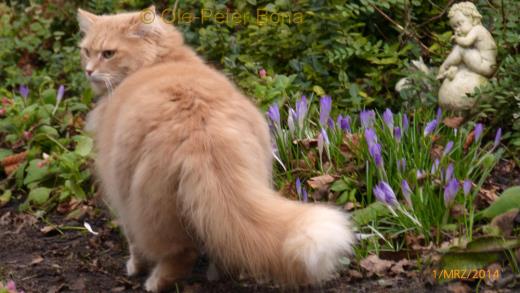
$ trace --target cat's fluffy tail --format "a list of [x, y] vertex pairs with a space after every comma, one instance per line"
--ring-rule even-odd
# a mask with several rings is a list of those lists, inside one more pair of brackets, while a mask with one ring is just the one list
[[354, 238], [346, 214], [334, 208], [322, 205], [306, 204], [285, 199], [280, 196], [252, 173], [246, 162], [233, 162], [233, 158], [223, 150], [216, 149], [211, 152], [207, 151], [186, 157], [182, 164], [178, 193], [179, 204], [196, 235], [204, 244], [210, 256], [223, 268], [235, 272], [244, 271], [259, 280], [272, 280], [278, 283], [288, 285], [321, 283], [333, 277], [339, 265], [340, 258], [351, 253]]

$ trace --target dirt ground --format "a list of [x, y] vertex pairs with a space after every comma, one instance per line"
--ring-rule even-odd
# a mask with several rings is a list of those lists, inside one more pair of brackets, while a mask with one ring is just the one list
[[[145, 277], [131, 278], [125, 277], [124, 266], [127, 257], [126, 242], [112, 221], [106, 208], [99, 200], [90, 206], [86, 206], [84, 213], [74, 219], [68, 218], [59, 212], [54, 212], [39, 220], [33, 215], [17, 212], [16, 208], [19, 203], [13, 202], [0, 209], [0, 280], [13, 279], [19, 288], [27, 293], [35, 292], [144, 292], [142, 285]], [[379, 278], [375, 277], [366, 277], [363, 273], [355, 277], [343, 271], [340, 277], [320, 287], [310, 288], [300, 288], [298, 292], [473, 292], [475, 284], [451, 283], [441, 285], [432, 283], [418, 273], [413, 277], [399, 276]], [[170, 292], [281, 292], [281, 288], [265, 285], [257, 285], [246, 280], [239, 281], [227, 278], [214, 282], [206, 281], [204, 275], [208, 262], [201, 258], [191, 279], [181, 282]], [[506, 170], [509, 174], [506, 179], [498, 170], [490, 181], [491, 185], [499, 181], [500, 185], [510, 186], [519, 181], [518, 170], [511, 172]], [[520, 288], [516, 289], [508, 288], [506, 282], [501, 288], [485, 292], [520, 292]], [[82, 228], [85, 221], [91, 224], [93, 230], [100, 234], [95, 235]], [[53, 224], [59, 225], [59, 231], [52, 228]]]
[[[48, 232], [44, 230], [48, 225], [27, 214], [19, 214], [12, 205], [0, 210], [0, 280], [13, 279], [19, 287], [28, 292], [143, 292], [142, 285], [145, 277], [129, 278], [125, 277], [124, 266], [127, 256], [126, 244], [118, 229], [111, 228], [109, 217], [104, 209], [96, 218], [83, 218], [100, 234], [94, 235], [84, 230], [66, 229], [66, 227], [82, 227], [83, 223], [75, 220], [65, 220], [63, 216], [53, 215], [51, 221], [55, 223], [62, 222], [62, 234], [55, 230]], [[381, 281], [376, 279], [351, 282], [350, 277], [344, 276], [319, 288], [300, 288], [301, 292], [402, 292], [403, 286], [413, 291], [429, 289], [419, 280], [398, 279]], [[183, 292], [280, 292], [279, 288], [268, 286], [262, 286], [246, 281], [241, 282], [226, 278], [216, 282], [205, 281], [204, 273], [208, 262], [201, 259], [196, 267], [192, 278], [178, 284], [178, 291]], [[178, 292], [176, 287], [170, 292]]]

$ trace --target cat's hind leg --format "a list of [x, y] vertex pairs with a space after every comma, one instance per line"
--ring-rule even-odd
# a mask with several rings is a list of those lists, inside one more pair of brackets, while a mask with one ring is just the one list
[[172, 286], [178, 280], [190, 276], [197, 259], [198, 255], [197, 251], [192, 248], [186, 248], [175, 254], [164, 257], [158, 261], [149, 277], [148, 278], [145, 283], [145, 290], [149, 292], [159, 292]]

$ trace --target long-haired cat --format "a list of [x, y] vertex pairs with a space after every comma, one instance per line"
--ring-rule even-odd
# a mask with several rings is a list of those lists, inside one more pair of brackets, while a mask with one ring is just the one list
[[204, 250], [218, 266], [228, 272], [244, 272], [258, 280], [271, 280], [282, 285], [317, 284], [333, 277], [342, 256], [352, 251], [353, 235], [346, 215], [340, 211], [324, 205], [295, 202], [279, 196], [271, 187], [272, 152], [268, 127], [263, 115], [225, 76], [204, 63], [183, 41], [181, 34], [157, 15], [151, 23], [144, 22], [139, 12], [98, 16], [79, 9], [78, 18], [84, 37], [80, 44], [83, 68], [92, 86], [101, 98], [96, 107], [89, 115], [87, 127], [94, 132], [97, 152], [96, 168], [103, 192], [118, 215], [129, 244], [130, 256], [127, 266], [129, 276], [139, 273], [150, 263], [153, 269], [145, 284], [145, 290], [156, 292], [168, 287], [175, 281], [190, 274], [199, 251]]

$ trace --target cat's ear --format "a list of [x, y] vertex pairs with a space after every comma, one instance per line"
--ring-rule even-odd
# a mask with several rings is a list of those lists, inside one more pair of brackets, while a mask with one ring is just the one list
[[160, 37], [164, 29], [160, 15], [156, 14], [156, 9], [154, 5], [149, 7], [134, 15], [131, 20], [129, 27], [129, 35], [132, 37], [146, 38], [155, 37]]
[[83, 33], [87, 33], [90, 28], [92, 25], [98, 18], [96, 15], [81, 9], [78, 9], [77, 16], [78, 21], [80, 29]]

